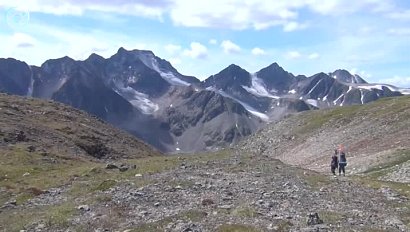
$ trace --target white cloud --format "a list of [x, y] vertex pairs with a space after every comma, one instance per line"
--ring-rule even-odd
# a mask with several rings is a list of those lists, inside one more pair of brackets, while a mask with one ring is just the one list
[[391, 8], [390, 4], [385, 1], [379, 0], [366, 0], [356, 1], [334, 0], [304, 0], [282, 1], [263, 0], [243, 1], [221, 0], [196, 1], [184, 0], [175, 1], [171, 9], [171, 18], [176, 25], [191, 27], [206, 27], [235, 29], [239, 30], [253, 28], [257, 30], [265, 29], [276, 26], [283, 26], [285, 31], [291, 31], [305, 28], [309, 25], [298, 23], [299, 13], [302, 9], [307, 9], [314, 13], [331, 16], [335, 15], [337, 16], [357, 12], [361, 10], [378, 11]]
[[219, 42], [215, 39], [210, 39], [209, 42], [209, 44], [215, 45]]
[[376, 0], [347, 1], [343, 0], [325, 0], [327, 1], [319, 0], [302, 0], [302, 2], [313, 11], [325, 15], [340, 15], [353, 13], [364, 9], [368, 11], [375, 12], [380, 12], [392, 10], [393, 6], [390, 1]]
[[292, 21], [292, 22], [285, 23], [283, 27], [283, 30], [286, 32], [291, 32], [293, 31], [300, 30], [304, 29], [308, 27], [308, 24], [304, 23], [305, 24], [301, 24], [297, 22]]
[[406, 28], [393, 28], [388, 30], [388, 33], [392, 35], [403, 36], [409, 36], [410, 34], [410, 27]]
[[188, 49], [184, 50], [183, 54], [192, 58], [206, 58], [208, 53], [207, 47], [198, 42], [192, 42], [190, 45], [190, 49]]
[[[27, 34], [23, 33], [7, 34], [0, 33], [0, 50], [3, 57], [11, 57], [22, 60], [32, 65], [41, 65], [45, 60], [52, 59], [68, 56], [77, 60], [82, 60], [87, 58], [91, 53], [96, 53], [104, 57], [109, 57], [116, 53], [119, 47], [125, 47], [129, 49], [134, 49], [163, 50], [158, 46], [152, 43], [145, 43], [145, 41], [139, 41], [132, 37], [125, 35], [103, 31], [95, 31], [91, 30], [87, 33], [79, 32], [64, 28], [56, 27], [44, 24], [31, 23], [29, 27], [25, 30]], [[21, 46], [23, 49], [16, 49]]]
[[226, 40], [222, 41], [221, 45], [222, 49], [223, 47], [224, 53], [228, 54], [239, 53], [241, 50], [241, 48], [236, 44], [229, 40]]
[[317, 59], [321, 56], [317, 53], [311, 53], [310, 55], [309, 53], [308, 59], [314, 60], [312, 59]]
[[302, 54], [300, 52], [296, 51], [290, 51], [286, 53], [285, 57], [288, 59], [298, 59], [302, 57]]
[[265, 55], [266, 53], [264, 50], [258, 47], [256, 47], [252, 49], [251, 53], [256, 56], [258, 56]]
[[377, 81], [380, 83], [391, 84], [398, 87], [409, 88], [410, 88], [410, 76], [406, 77], [400, 76], [395, 76], [391, 78], [381, 79]]
[[173, 54], [177, 53], [178, 52], [182, 49], [180, 45], [170, 44], [169, 44], [165, 46], [165, 49], [168, 53]]
[[183, 62], [178, 58], [174, 58], [176, 57], [172, 58], [169, 58], [168, 61], [174, 66], [181, 64]]
[[21, 33], [16, 33], [12, 35], [12, 37], [13, 45], [17, 48], [26, 48], [35, 46], [36, 40], [31, 36], [27, 34]]
[[404, 11], [398, 10], [400, 11], [394, 11], [387, 14], [388, 17], [392, 19], [403, 20], [410, 20], [410, 9], [406, 10], [402, 10]]
[[[378, 12], [391, 10], [393, 8], [390, 1], [376, 0], [347, 1], [343, 0], [304, 0], [282, 1], [262, 0], [244, 1], [222, 0], [195, 1], [187, 0], [159, 0], [151, 1], [147, 0], [135, 1], [119, 0], [115, 1], [109, 0], [84, 0], [80, 1], [76, 0], [32, 0], [18, 1], [0, 0], [0, 5], [6, 7], [23, 7], [33, 12], [38, 12], [57, 15], [84, 15], [90, 11], [151, 18], [161, 20], [166, 16], [169, 16], [174, 24], [189, 27], [204, 27], [219, 28], [240, 29], [239, 30], [252, 28], [258, 30], [266, 29], [270, 27], [279, 26], [283, 26], [284, 31], [292, 31], [305, 28], [309, 25], [299, 23], [298, 19], [301, 10], [309, 10], [314, 13], [325, 15], [335, 16], [357, 12], [364, 9], [370, 11]], [[399, 11], [391, 13], [389, 17], [409, 19], [409, 11]]]
[[363, 70], [359, 70], [356, 68], [352, 68], [350, 71], [350, 73], [354, 75], [358, 75], [365, 79], [367, 79], [372, 77], [372, 74], [369, 73]]
[[76, 0], [57, 0], [53, 1], [47, 0], [37, 0], [11, 1], [1, 0], [0, 3], [3, 7], [15, 7], [19, 8], [23, 7], [30, 10], [32, 12], [38, 12], [57, 15], [84, 15], [86, 11], [95, 11], [113, 13], [143, 17], [162, 19], [162, 16], [167, 9], [171, 6], [172, 2], [167, 0], [149, 1], [135, 1], [131, 2], [123, 0], [116, 1], [100, 0], [102, 1], [88, 0], [84, 0], [80, 1]]

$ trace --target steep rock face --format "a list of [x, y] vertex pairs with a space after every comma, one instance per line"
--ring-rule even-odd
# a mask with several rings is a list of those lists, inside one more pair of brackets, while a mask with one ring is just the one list
[[[295, 96], [305, 100], [307, 103], [319, 108], [326, 108], [336, 106], [341, 106], [363, 104], [376, 100], [382, 97], [401, 96], [402, 94], [399, 89], [386, 85], [374, 85], [365, 83], [360, 77], [351, 75], [349, 76], [355, 79], [345, 79], [341, 80], [324, 73], [320, 73], [310, 77], [302, 79], [291, 87], [294, 89]], [[344, 70], [337, 70], [335, 73], [342, 77], [341, 73], [348, 73]]]
[[124, 120], [134, 112], [132, 105], [111, 89], [107, 88], [98, 78], [87, 73], [82, 70], [79, 70], [73, 74], [76, 76], [67, 81], [59, 90], [59, 91], [53, 94], [52, 99], [88, 112], [96, 116], [109, 122]]
[[[256, 77], [251, 75], [250, 73], [240, 67], [236, 65], [232, 64], [217, 74], [213, 75], [203, 82], [204, 88], [214, 91], [226, 97], [236, 100], [251, 111], [266, 112], [268, 108], [271, 103], [271, 99], [268, 95], [266, 89], [258, 82], [255, 83]], [[264, 89], [264, 91], [261, 95], [255, 88], [251, 88], [255, 85], [258, 87]]]
[[339, 69], [329, 74], [329, 75], [339, 81], [347, 83], [366, 84], [367, 82], [358, 75], [356, 74], [351, 74], [347, 71], [345, 70]]
[[139, 52], [127, 51], [120, 48], [119, 52], [107, 60], [104, 67], [101, 68], [104, 70], [103, 77], [106, 82], [114, 88], [123, 88], [130, 87], [138, 92], [146, 94], [151, 97], [158, 97], [165, 93], [171, 85], [160, 74], [160, 73], [146, 65], [140, 58], [141, 54], [147, 53], [152, 56], [149, 62], [156, 62], [156, 61], [152, 53], [146, 52]]
[[163, 117], [164, 122], [163, 126], [169, 129], [173, 136], [175, 141], [175, 151], [194, 151], [192, 147], [202, 150], [207, 150], [229, 145], [238, 141], [243, 137], [252, 133], [260, 127], [261, 122], [258, 118], [252, 115], [240, 104], [213, 91], [199, 91], [187, 86], [184, 90], [176, 89], [170, 93], [170, 98], [179, 100], [173, 101], [170, 106], [166, 108]]
[[60, 89], [66, 82], [75, 77], [75, 75], [79, 75], [79, 62], [76, 61], [68, 57], [62, 57], [64, 58], [50, 60], [46, 61], [40, 68], [36, 67], [32, 67], [34, 71], [34, 80], [35, 78], [34, 87], [34, 91], [33, 96], [41, 98], [48, 99], [52, 98], [53, 94], [60, 90]]
[[266, 84], [267, 89], [272, 91], [272, 90], [282, 94], [286, 93], [290, 90], [290, 86], [295, 83], [300, 79], [292, 74], [287, 72], [281, 67], [276, 63], [274, 63], [268, 66], [269, 67], [264, 68], [257, 72], [257, 76]]
[[234, 64], [232, 64], [217, 74], [214, 75], [205, 80], [204, 85], [204, 87], [209, 87], [211, 86], [217, 89], [220, 89], [225, 90], [229, 88], [233, 88], [238, 87], [242, 85], [249, 86], [251, 85], [251, 81], [249, 72]]
[[30, 67], [26, 63], [10, 58], [6, 59], [0, 58], [0, 92], [3, 92], [11, 94], [22, 95], [30, 95], [32, 92], [32, 73]]

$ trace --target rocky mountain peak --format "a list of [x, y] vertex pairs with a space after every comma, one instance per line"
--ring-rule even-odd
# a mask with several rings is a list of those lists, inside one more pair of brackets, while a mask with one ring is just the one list
[[347, 83], [354, 83], [359, 84], [368, 83], [358, 75], [356, 74], [352, 74], [346, 70], [342, 69], [338, 69], [332, 73], [328, 74], [337, 80]]
[[94, 61], [105, 60], [103, 57], [95, 53], [92, 53], [86, 60]]
[[204, 82], [206, 87], [211, 86], [215, 87], [219, 89], [224, 89], [228, 87], [240, 86], [243, 85], [250, 86], [251, 82], [251, 80], [250, 73], [244, 69], [237, 65], [233, 64], [231, 64], [220, 72], [210, 77]]

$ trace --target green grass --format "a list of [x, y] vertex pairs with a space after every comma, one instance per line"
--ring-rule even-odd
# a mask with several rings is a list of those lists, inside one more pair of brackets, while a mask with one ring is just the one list
[[263, 231], [252, 226], [237, 224], [226, 224], [218, 227], [217, 232], [258, 232]]
[[235, 209], [231, 212], [232, 215], [240, 217], [249, 218], [253, 218], [257, 216], [257, 214], [256, 210], [250, 207], [243, 206], [245, 207], [239, 207]]
[[404, 97], [382, 98], [369, 104], [337, 107], [331, 109], [310, 111], [302, 113], [299, 117], [303, 117], [305, 124], [298, 128], [296, 132], [302, 134], [310, 133], [323, 126], [326, 124], [330, 124], [334, 125], [339, 124], [344, 125], [351, 122], [353, 120], [362, 116], [370, 117], [371, 119], [384, 118], [388, 118], [392, 116], [397, 116], [407, 122], [410, 108], [410, 96], [402, 96]]
[[165, 227], [169, 224], [178, 220], [197, 222], [201, 221], [203, 218], [207, 216], [208, 215], [204, 212], [197, 210], [188, 210], [177, 215], [165, 218], [156, 222], [150, 223], [145, 223], [140, 225], [136, 228], [134, 228], [130, 231], [135, 232], [146, 232], [150, 231], [155, 232], [160, 232], [164, 231]]
[[57, 205], [37, 207], [26, 209], [23, 212], [18, 210], [12, 209], [7, 212], [14, 216], [10, 216], [4, 215], [0, 216], [0, 224], [4, 227], [5, 231], [17, 231], [25, 229], [29, 225], [36, 222], [40, 222], [44, 224], [49, 228], [66, 228], [70, 223], [70, 219], [75, 215], [77, 211], [75, 207], [72, 202], [64, 202], [64, 203]]
[[[9, 149], [3, 150], [0, 159], [0, 178], [0, 203], [4, 203], [12, 199], [16, 199], [19, 206], [46, 190], [55, 187], [62, 187], [68, 191], [63, 191], [62, 196], [66, 201], [49, 206], [36, 206], [32, 208], [18, 208], [5, 211], [0, 214], [0, 223], [6, 231], [18, 231], [33, 223], [40, 221], [50, 228], [59, 229], [68, 227], [86, 231], [87, 228], [78, 227], [70, 221], [77, 211], [76, 206], [83, 204], [93, 205], [97, 203], [112, 201], [111, 197], [107, 196], [103, 192], [117, 185], [124, 183], [132, 183], [136, 188], [157, 182], [151, 178], [151, 174], [169, 171], [180, 167], [182, 162], [200, 165], [204, 162], [229, 158], [231, 150], [224, 150], [211, 154], [204, 153], [193, 156], [161, 156], [136, 159], [120, 160], [118, 164], [125, 163], [130, 166], [135, 164], [137, 168], [122, 172], [105, 169], [104, 163], [87, 159], [74, 158], [63, 152], [58, 155], [50, 153], [46, 155], [34, 152], [28, 152], [24, 144], [20, 144]], [[191, 210], [169, 218], [166, 218], [156, 223], [142, 225], [134, 231], [154, 231], [159, 227], [158, 231], [163, 231], [163, 226], [174, 220], [179, 219], [194, 221], [200, 221], [206, 214], [200, 211]], [[106, 221], [106, 225], [116, 229], [116, 222], [120, 222], [124, 218], [119, 214], [110, 216], [111, 222]], [[188, 187], [194, 183], [188, 182], [176, 182], [173, 184]], [[142, 174], [142, 177], [135, 177], [135, 174]], [[23, 176], [26, 172], [31, 174]]]
[[113, 187], [117, 184], [117, 181], [116, 180], [108, 179], [103, 181], [97, 186], [97, 187], [92, 190], [97, 191], [105, 191]]
[[[302, 173], [299, 174], [306, 182], [308, 185], [315, 189], [319, 189], [322, 187], [332, 184], [332, 179], [328, 176], [326, 176], [322, 174], [310, 171], [304, 171], [304, 172], [308, 173], [306, 175]], [[298, 171], [301, 172], [303, 172], [302, 171]]]
[[[5, 151], [0, 158], [0, 164], [2, 168], [0, 170], [0, 187], [7, 189], [10, 195], [16, 195], [19, 203], [24, 203], [25, 201], [38, 194], [33, 194], [27, 191], [29, 189], [48, 190], [47, 189], [60, 186], [70, 181], [74, 176], [84, 172], [89, 169], [90, 165], [99, 165], [97, 164], [92, 164], [88, 161], [84, 160], [68, 160], [60, 159], [56, 156], [50, 154], [46, 157], [37, 153], [28, 153], [24, 147], [15, 147], [10, 150]], [[47, 159], [54, 159], [59, 161], [53, 162], [44, 161]], [[23, 175], [27, 173], [29, 175]]]
[[[393, 182], [389, 181], [385, 181], [379, 180], [377, 179], [378, 175], [374, 175], [370, 174], [372, 175], [362, 176], [355, 176], [351, 179], [355, 182], [358, 183], [363, 186], [364, 186], [378, 190], [382, 188], [389, 188], [395, 191], [401, 195], [401, 196], [405, 196], [406, 198], [410, 198], [410, 184], [406, 183]], [[392, 205], [392, 207], [403, 207], [408, 209], [404, 212], [401, 212], [400, 215], [401, 220], [408, 226], [410, 226], [410, 203], [408, 202], [399, 204], [386, 201], [386, 203], [388, 203]]]
[[346, 120], [352, 117], [359, 112], [361, 106], [351, 106], [347, 107], [338, 107], [331, 109], [316, 111], [307, 112], [304, 117], [305, 124], [298, 128], [297, 132], [302, 134], [311, 132], [319, 128], [328, 123], [333, 122], [337, 122], [339, 121], [345, 123], [349, 122]]
[[384, 163], [370, 168], [365, 171], [364, 174], [366, 174], [372, 177], [377, 178], [385, 175], [389, 173], [393, 167], [394, 168], [396, 165], [400, 165], [410, 160], [410, 150], [398, 150], [393, 153], [389, 155], [387, 159]]
[[273, 231], [282, 232], [286, 232], [290, 230], [290, 228], [294, 225], [289, 221], [281, 219], [277, 220], [273, 220], [273, 225], [277, 227], [277, 229]]
[[330, 224], [334, 225], [342, 221], [346, 216], [344, 213], [342, 213], [334, 211], [319, 211], [318, 213], [321, 219], [323, 220], [324, 224]]
[[57, 228], [64, 228], [69, 227], [70, 223], [69, 219], [78, 211], [72, 203], [66, 203], [53, 207], [47, 211], [46, 217], [45, 215], [46, 220], [46, 224], [48, 227]]

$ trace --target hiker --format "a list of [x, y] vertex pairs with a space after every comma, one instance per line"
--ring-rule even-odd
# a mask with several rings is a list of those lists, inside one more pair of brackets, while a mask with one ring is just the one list
[[341, 172], [343, 172], [343, 176], [345, 176], [345, 167], [347, 164], [346, 155], [344, 151], [342, 151], [344, 150], [340, 151], [339, 164], [339, 177], [341, 174]]
[[336, 175], [335, 171], [338, 167], [338, 153], [337, 149], [335, 149], [335, 153], [332, 155], [331, 166], [331, 172], [334, 174], [332, 175]]

